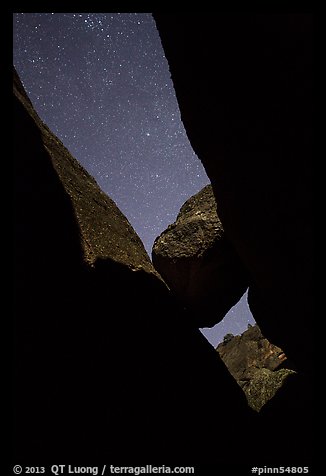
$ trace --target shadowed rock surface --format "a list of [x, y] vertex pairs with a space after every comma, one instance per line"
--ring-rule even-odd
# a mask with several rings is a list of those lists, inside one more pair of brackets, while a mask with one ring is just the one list
[[[314, 315], [313, 286], [313, 218], [314, 214], [312, 177], [313, 107], [313, 16], [308, 13], [213, 13], [155, 12], [154, 16], [170, 70], [185, 129], [195, 152], [204, 165], [215, 195], [218, 214], [226, 235], [233, 245], [249, 275], [248, 303], [255, 320], [266, 338], [283, 349], [299, 372], [263, 408], [259, 415], [261, 425], [272, 429], [269, 435], [270, 441], [277, 441], [280, 427], [287, 445], [284, 457], [299, 455], [303, 458], [311, 458], [313, 443], [312, 413], [314, 405], [313, 390], [313, 321]], [[258, 442], [257, 450], [262, 452], [267, 441]]]
[[[229, 445], [235, 429], [229, 425], [230, 418], [243, 427], [254, 424], [254, 412], [249, 411], [244, 395], [215, 351], [197, 329], [187, 321], [187, 317], [174, 299], [165, 283], [154, 269], [139, 238], [112, 200], [101, 191], [94, 180], [41, 121], [34, 110], [14, 71], [14, 131], [15, 197], [14, 234], [15, 242], [14, 292], [13, 461], [40, 461], [52, 464], [56, 461], [77, 461], [82, 464], [92, 461], [124, 465], [145, 465], [149, 463], [188, 465], [199, 463], [220, 465], [228, 461], [234, 451], [234, 444]], [[246, 448], [240, 443], [236, 449], [242, 458], [246, 459]], [[223, 439], [215, 430], [220, 424], [224, 424]]]
[[[175, 223], [171, 224], [154, 242], [152, 253], [153, 264], [185, 308], [194, 323], [199, 327], [208, 327], [223, 319], [225, 315], [239, 300], [244, 293], [248, 285], [248, 279], [243, 266], [229, 241], [225, 235], [222, 224], [217, 215], [215, 198], [210, 184], [187, 200], [180, 210]], [[214, 308], [214, 313], [209, 312]]]
[[254, 410], [259, 411], [276, 393], [283, 384], [288, 376], [293, 374], [292, 370], [284, 368], [279, 369], [279, 367], [286, 364], [286, 357], [283, 351], [278, 347], [270, 343], [262, 334], [258, 326], [256, 325], [248, 328], [243, 334], [235, 336], [231, 334], [227, 334], [224, 338], [223, 342], [218, 345], [216, 349], [225, 364], [233, 377], [234, 377], [245, 393], [249, 404]]

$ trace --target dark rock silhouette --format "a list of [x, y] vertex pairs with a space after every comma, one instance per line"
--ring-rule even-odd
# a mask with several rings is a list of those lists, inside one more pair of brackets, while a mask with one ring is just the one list
[[[199, 193], [188, 199], [181, 208], [176, 220], [155, 240], [152, 252], [153, 263], [171, 289], [186, 308], [189, 316], [198, 327], [208, 327], [223, 319], [225, 315], [240, 299], [248, 286], [248, 277], [242, 264], [228, 239], [226, 237], [221, 223], [216, 212], [216, 204], [211, 185], [207, 185]], [[214, 314], [210, 312], [214, 307]]]
[[254, 325], [249, 327], [245, 332], [240, 335], [227, 334], [222, 342], [218, 345], [216, 349], [233, 377], [234, 377], [245, 393], [249, 404], [254, 410], [259, 411], [276, 393], [290, 375], [293, 375], [294, 371], [286, 368], [286, 357], [283, 351], [278, 347], [269, 342], [262, 334], [258, 326]]
[[[217, 205], [217, 212], [227, 236], [247, 270], [249, 277], [248, 302], [254, 317], [266, 338], [283, 349], [298, 372], [262, 409], [258, 420], [263, 428], [271, 428], [268, 439], [276, 441], [280, 427], [286, 444], [285, 458], [296, 454], [309, 459], [312, 451], [313, 359], [312, 320], [314, 316], [312, 285], [313, 268], [312, 145], [313, 26], [312, 16], [307, 14], [199, 13], [161, 13], [155, 12], [154, 16], [171, 73], [183, 123], [194, 150], [202, 162], [211, 181]], [[257, 451], [264, 451], [266, 440], [257, 441]], [[282, 448], [278, 448], [276, 459], [282, 452]]]
[[[246, 446], [234, 441], [234, 427], [228, 423], [234, 419], [243, 429], [254, 423], [254, 413], [248, 408], [245, 397], [216, 352], [187, 317], [151, 263], [138, 236], [110, 198], [103, 194], [92, 177], [85, 171], [37, 116], [17, 75], [14, 71], [14, 145], [15, 177], [14, 360], [13, 392], [14, 398], [13, 458], [15, 462], [32, 461], [53, 464], [57, 461], [100, 462], [124, 465], [157, 463], [187, 465], [203, 463], [220, 465], [229, 460], [235, 449], [240, 458], [246, 458]], [[223, 439], [215, 430], [223, 424]]]

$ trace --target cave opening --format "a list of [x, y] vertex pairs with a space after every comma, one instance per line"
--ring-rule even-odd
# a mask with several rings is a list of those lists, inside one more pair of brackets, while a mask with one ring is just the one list
[[215, 349], [219, 343], [223, 342], [224, 337], [228, 334], [237, 335], [241, 334], [247, 330], [248, 326], [257, 324], [253, 317], [249, 308], [247, 299], [248, 291], [246, 291], [237, 304], [230, 309], [221, 322], [218, 323], [211, 328], [202, 328], [200, 329], [202, 333]]

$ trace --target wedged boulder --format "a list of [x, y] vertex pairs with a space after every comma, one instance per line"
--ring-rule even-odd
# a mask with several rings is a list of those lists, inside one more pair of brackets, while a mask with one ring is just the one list
[[182, 304], [193, 317], [193, 321], [200, 327], [206, 327], [213, 326], [223, 318], [230, 308], [236, 304], [245, 291], [248, 285], [248, 280], [245, 270], [231, 244], [226, 236], [221, 222], [216, 211], [216, 203], [211, 185], [207, 185], [199, 192], [187, 200], [181, 208], [176, 220], [154, 242], [152, 253], [153, 264]]
[[[248, 329], [240, 335], [235, 335], [227, 334], [224, 338], [223, 342], [218, 345], [216, 349], [225, 364], [232, 375], [243, 390], [247, 398], [249, 404], [254, 410], [259, 411], [276, 393], [283, 384], [289, 375], [293, 374], [294, 371], [286, 368], [286, 361], [287, 359], [282, 349], [270, 343], [262, 334], [258, 325], [248, 327]], [[281, 366], [285, 368], [278, 368]]]

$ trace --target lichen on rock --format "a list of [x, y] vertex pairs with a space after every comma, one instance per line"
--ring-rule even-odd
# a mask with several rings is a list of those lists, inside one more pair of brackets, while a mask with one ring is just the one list
[[281, 365], [286, 365], [287, 358], [284, 353], [279, 347], [274, 345], [263, 336], [258, 325], [250, 326], [245, 332], [240, 335], [227, 334], [224, 338], [223, 342], [218, 345], [216, 349], [221, 358], [232, 375], [243, 390], [246, 396], [249, 406], [256, 411], [259, 412], [266, 403], [273, 398], [276, 393], [284, 384], [286, 380], [290, 375], [295, 374], [293, 370], [286, 368], [280, 368]]
[[248, 402], [249, 406], [256, 411], [259, 412], [266, 403], [274, 397], [278, 390], [282, 387], [289, 376], [296, 373], [292, 370], [283, 368], [275, 371], [272, 371], [266, 368], [262, 368], [256, 371], [250, 380], [247, 385], [243, 386]]

